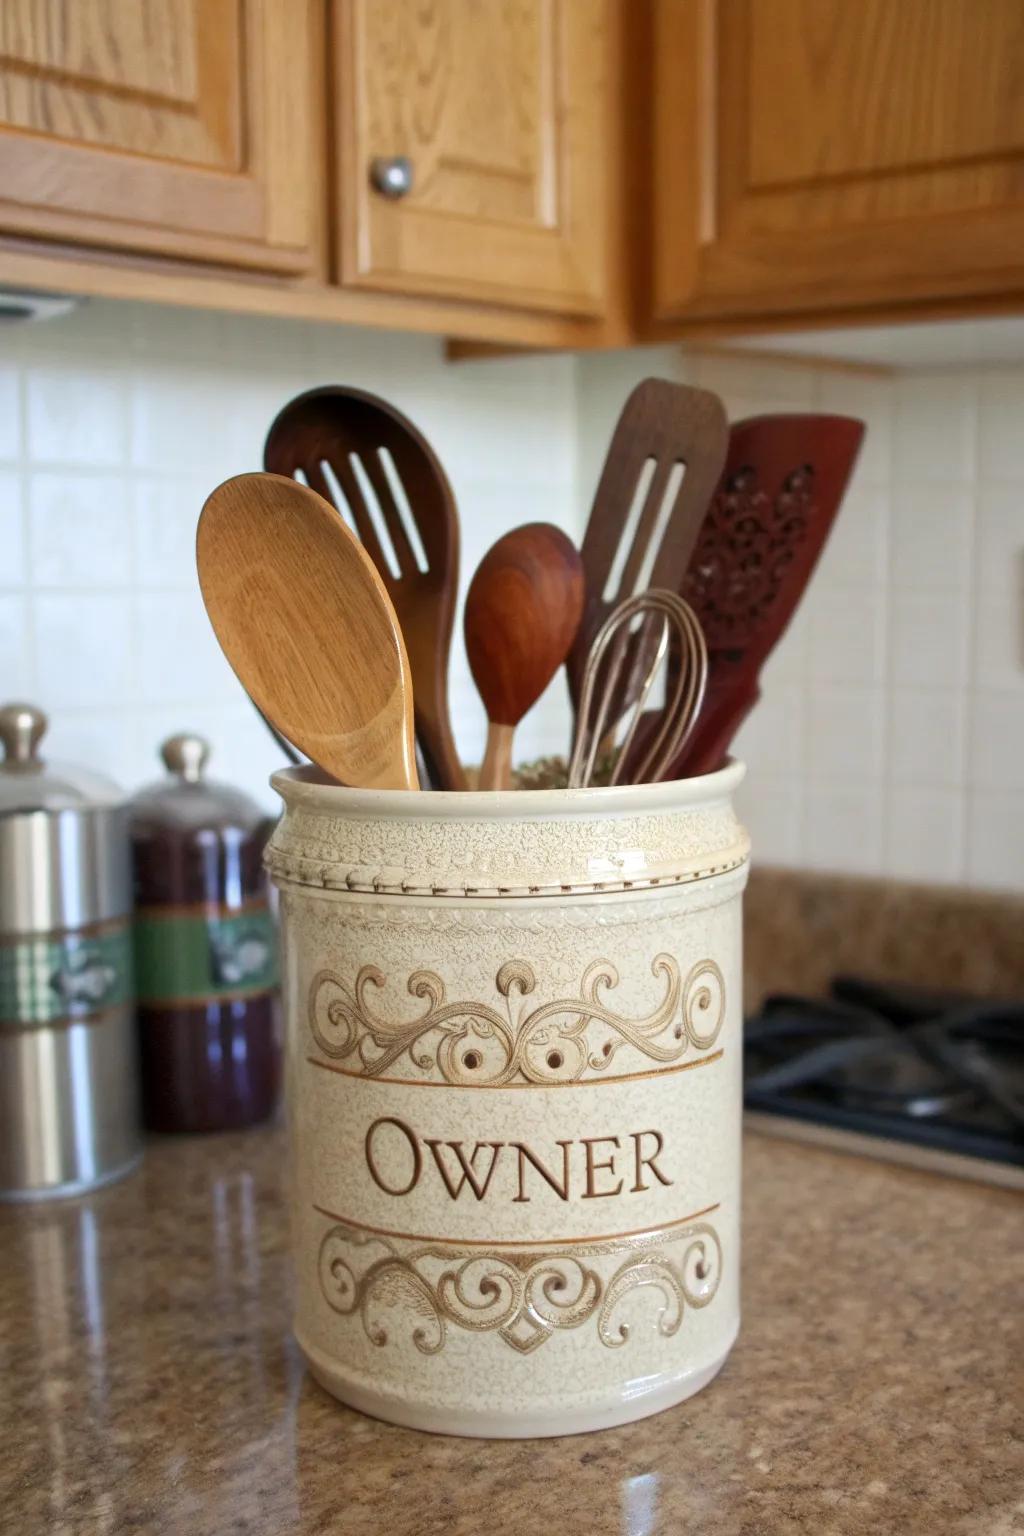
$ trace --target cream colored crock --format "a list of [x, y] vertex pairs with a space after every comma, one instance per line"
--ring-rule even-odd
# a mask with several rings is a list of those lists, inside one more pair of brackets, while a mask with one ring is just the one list
[[345, 1402], [388, 1421], [444, 1433], [528, 1437], [596, 1429], [645, 1416], [696, 1393], [722, 1367], [738, 1329], [741, 1066], [741, 901], [749, 844], [730, 802], [744, 769], [736, 763], [701, 779], [617, 789], [457, 794], [354, 791], [322, 783], [311, 768], [273, 777], [287, 808], [266, 855], [280, 893], [288, 1038], [288, 1099], [293, 1155], [298, 1340], [318, 1381]]

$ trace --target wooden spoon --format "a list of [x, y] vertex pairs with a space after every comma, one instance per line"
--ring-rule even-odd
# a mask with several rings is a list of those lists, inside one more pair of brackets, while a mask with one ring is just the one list
[[301, 470], [308, 484], [349, 519], [378, 571], [397, 614], [407, 646], [414, 689], [417, 736], [429, 780], [436, 787], [453, 790], [467, 788], [451, 730], [447, 694], [448, 662], [458, 580], [459, 526], [454, 497], [442, 467], [425, 438], [407, 418], [387, 402], [364, 391], [332, 385], [301, 394], [284, 407], [271, 426], [264, 449], [264, 468], [289, 477]]
[[371, 559], [321, 496], [289, 479], [255, 472], [230, 479], [215, 490], [204, 505], [197, 532], [197, 564], [205, 606], [226, 658], [253, 700], [275, 727], [327, 772], [348, 785], [369, 788], [417, 788], [414, 753], [413, 698], [405, 646], [394, 610]]
[[486, 749], [478, 783], [481, 789], [505, 789], [511, 786], [511, 754], [515, 728], [547, 687], [573, 645], [583, 608], [584, 580], [581, 556], [567, 535], [551, 524], [533, 523], [522, 526], [498, 540], [479, 565], [467, 594], [464, 618], [465, 641], [470, 668], [487, 712], [489, 724]]

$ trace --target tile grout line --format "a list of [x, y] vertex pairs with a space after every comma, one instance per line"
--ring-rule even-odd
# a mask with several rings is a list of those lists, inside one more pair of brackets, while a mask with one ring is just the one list
[[959, 758], [960, 788], [957, 864], [959, 878], [969, 885], [973, 884], [970, 871], [969, 838], [972, 799], [975, 793], [971, 765], [976, 713], [978, 638], [980, 618], [979, 559], [978, 543], [980, 535], [978, 511], [979, 488], [981, 481], [980, 448], [980, 420], [981, 382], [977, 369], [971, 373], [971, 482], [968, 510], [970, 524], [967, 545], [967, 597], [966, 652], [960, 690], [963, 713]]
[[33, 534], [31, 510], [31, 482], [33, 471], [30, 458], [29, 435], [28, 371], [24, 351], [20, 349], [17, 360], [18, 380], [19, 437], [19, 489], [24, 565], [22, 588], [25, 600], [26, 630], [24, 640], [26, 651], [30, 701], [38, 704], [39, 685], [37, 651], [37, 615], [35, 597]]
[[891, 426], [886, 457], [887, 482], [884, 517], [881, 522], [881, 549], [880, 572], [882, 591], [882, 682], [885, 698], [883, 734], [883, 775], [880, 835], [880, 874], [898, 874], [898, 863], [893, 856], [894, 789], [892, 744], [894, 739], [895, 689], [895, 662], [893, 652], [893, 609], [896, 599], [896, 590], [893, 572], [896, 464], [900, 416], [898, 385], [893, 385], [893, 408], [890, 414]]

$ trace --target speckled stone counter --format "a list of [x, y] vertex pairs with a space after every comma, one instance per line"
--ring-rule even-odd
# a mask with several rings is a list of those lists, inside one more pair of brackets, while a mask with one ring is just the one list
[[0, 1208], [0, 1525], [18, 1536], [109, 1536], [122, 1532], [220, 1536], [224, 1533], [481, 1536], [485, 1533], [764, 1536], [939, 1532], [947, 1536], [1006, 1536], [1024, 1529], [1022, 1322], [1024, 1311], [1024, 1201], [1015, 1194], [753, 1136], [747, 1139], [743, 1330], [722, 1376], [681, 1407], [623, 1429], [564, 1440], [494, 1443], [431, 1437], [378, 1424], [340, 1407], [311, 1381], [291, 1340], [282, 1133], [270, 1130], [231, 1137], [154, 1143], [136, 1176], [85, 1201], [32, 1208]]

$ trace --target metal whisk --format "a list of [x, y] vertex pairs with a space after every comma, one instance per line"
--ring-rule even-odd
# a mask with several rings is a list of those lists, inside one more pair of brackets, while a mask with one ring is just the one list
[[[580, 696], [575, 738], [568, 776], [569, 788], [584, 787], [590, 783], [600, 749], [610, 741], [615, 762], [609, 783], [618, 785], [628, 767], [630, 783], [655, 782], [682, 750], [699, 713], [706, 689], [708, 662], [704, 631], [687, 601], [664, 589], [651, 589], [620, 603], [602, 624], [588, 654]], [[648, 699], [674, 639], [677, 664], [670, 679], [671, 695], [653, 715], [657, 723], [641, 747], [642, 755], [634, 768], [628, 762]], [[617, 712], [617, 701], [630, 698], [634, 690], [625, 688], [629, 668], [644, 666], [643, 679], [634, 701]], [[627, 717], [629, 722], [616, 745], [615, 739]]]

